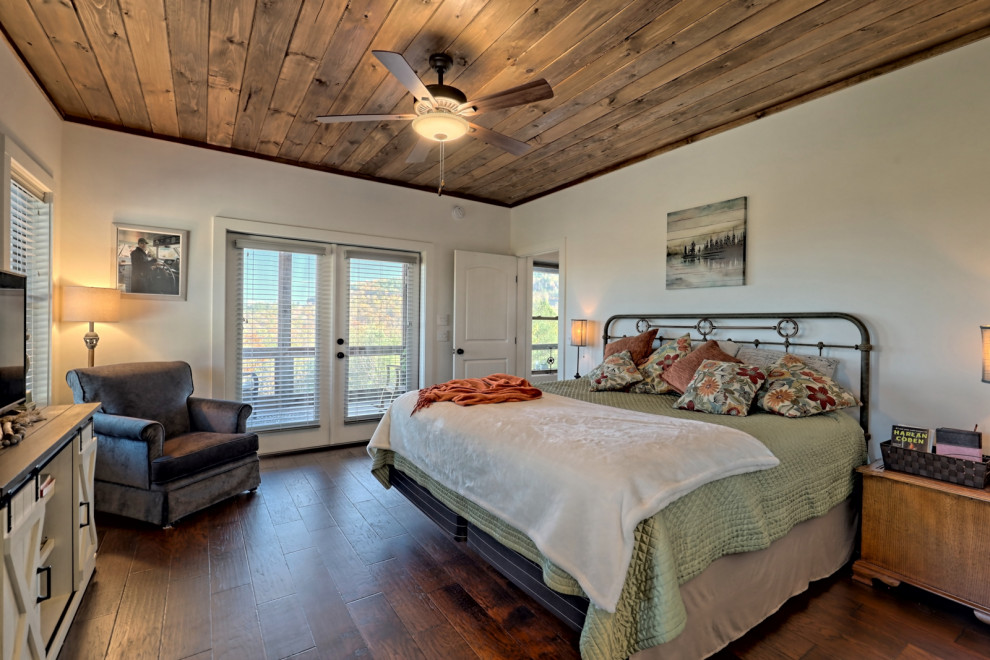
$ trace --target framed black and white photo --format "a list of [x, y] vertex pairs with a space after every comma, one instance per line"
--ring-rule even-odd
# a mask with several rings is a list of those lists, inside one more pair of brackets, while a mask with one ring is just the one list
[[188, 231], [130, 225], [115, 223], [115, 246], [114, 257], [118, 289], [124, 297], [162, 299], [186, 300]]
[[667, 220], [666, 289], [676, 289], [737, 286], [745, 284], [747, 197], [733, 199], [669, 213]]

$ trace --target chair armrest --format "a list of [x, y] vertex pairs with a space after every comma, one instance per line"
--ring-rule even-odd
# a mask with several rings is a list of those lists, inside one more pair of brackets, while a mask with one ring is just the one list
[[165, 431], [161, 423], [150, 420], [97, 412], [94, 416], [94, 433], [97, 438], [98, 446], [95, 473], [95, 478], [100, 481], [106, 481], [142, 489], [150, 489], [151, 479], [151, 463], [162, 456]]
[[191, 428], [195, 431], [225, 433], [244, 433], [246, 429], [246, 422], [252, 411], [252, 407], [248, 404], [234, 401], [193, 397], [188, 397], [188, 406]]
[[164, 439], [164, 428], [161, 423], [151, 420], [96, 412], [93, 417], [94, 423], [94, 433], [99, 436], [108, 436], [128, 440], [144, 442], [152, 447], [157, 446], [157, 452], [152, 451], [156, 456], [160, 456]]

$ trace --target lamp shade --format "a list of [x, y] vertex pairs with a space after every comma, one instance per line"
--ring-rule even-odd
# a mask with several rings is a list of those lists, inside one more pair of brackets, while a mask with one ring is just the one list
[[985, 382], [990, 383], [990, 326], [986, 325], [981, 326], [982, 340], [982, 381]]
[[572, 319], [571, 324], [571, 345], [574, 346], [583, 347], [588, 345], [588, 321], [583, 319]]
[[102, 323], [119, 321], [120, 311], [120, 290], [113, 288], [104, 288], [77, 286], [64, 286], [62, 290], [62, 298], [61, 317], [62, 321], [75, 322], [98, 322]]
[[442, 142], [456, 139], [461, 137], [467, 133], [469, 128], [468, 122], [460, 116], [445, 112], [432, 112], [416, 117], [413, 121], [412, 125], [415, 132], [428, 139]]

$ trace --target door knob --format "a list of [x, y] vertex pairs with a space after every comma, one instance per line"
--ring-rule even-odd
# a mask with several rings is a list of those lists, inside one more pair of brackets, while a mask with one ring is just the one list
[[345, 353], [341, 352], [339, 352], [335, 355], [338, 359], [342, 359], [345, 357]]
[[461, 348], [457, 348], [455, 352], [456, 352], [456, 354], [460, 355], [464, 354], [464, 350]]

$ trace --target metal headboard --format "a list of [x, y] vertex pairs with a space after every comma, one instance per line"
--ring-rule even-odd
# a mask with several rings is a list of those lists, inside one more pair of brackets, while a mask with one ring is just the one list
[[[641, 333], [653, 328], [695, 331], [703, 341], [712, 337], [718, 330], [719, 338], [741, 344], [751, 344], [755, 346], [782, 346], [787, 353], [793, 347], [817, 348], [820, 356], [825, 348], [860, 351], [860, 425], [869, 444], [870, 387], [871, 383], [870, 353], [873, 348], [868, 329], [860, 319], [853, 315], [837, 312], [798, 312], [783, 314], [746, 313], [727, 313], [715, 315], [687, 314], [627, 314], [613, 315], [606, 320], [603, 329], [603, 345], [626, 335], [613, 335], [611, 331], [616, 322], [624, 320], [636, 320], [636, 331]], [[859, 330], [860, 342], [855, 344], [841, 344], [824, 341], [797, 340], [801, 330], [798, 320], [845, 320]], [[724, 334], [730, 331], [773, 331], [780, 338], [767, 341], [759, 339], [747, 340]], [[674, 337], [662, 337], [658, 334], [657, 340], [670, 339]], [[752, 324], [761, 321], [769, 324]]]

